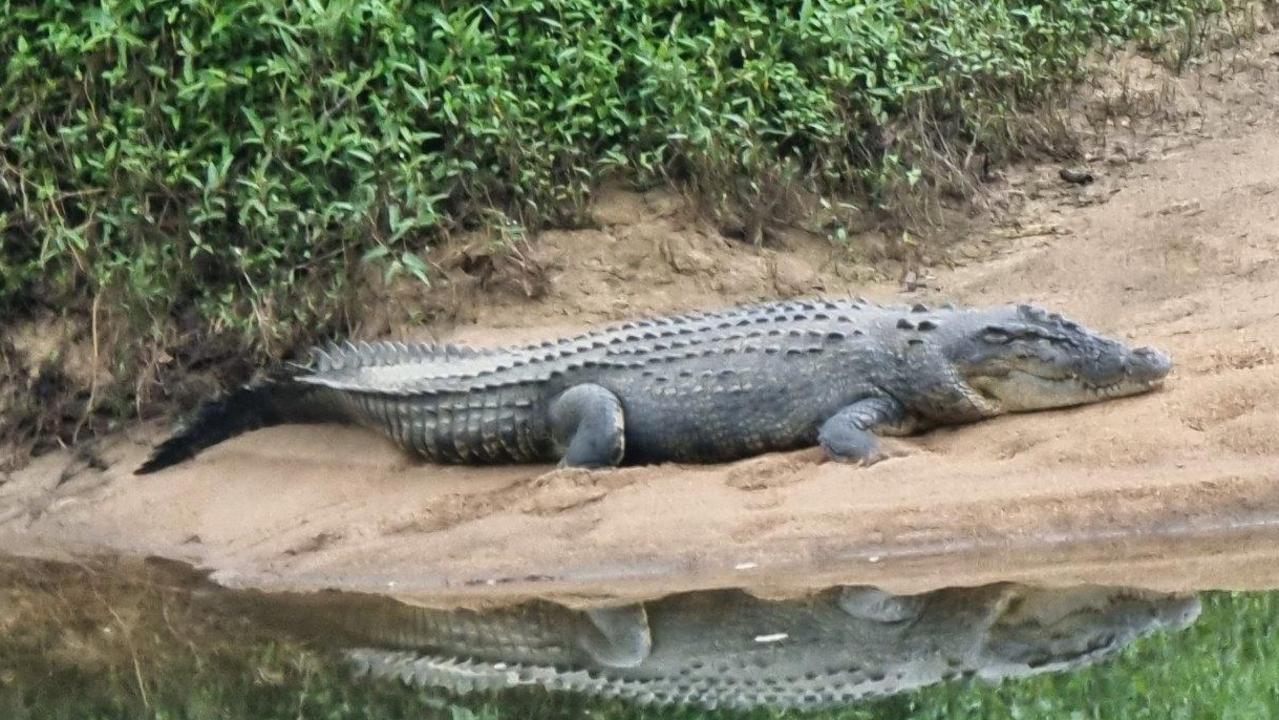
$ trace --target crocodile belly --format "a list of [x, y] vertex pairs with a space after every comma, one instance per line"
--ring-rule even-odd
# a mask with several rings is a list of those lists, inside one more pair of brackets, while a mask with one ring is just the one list
[[772, 451], [795, 449], [815, 444], [819, 424], [838, 408], [839, 403], [825, 398], [793, 393], [786, 386], [763, 386], [743, 382], [682, 386], [676, 382], [651, 394], [622, 398], [626, 439], [625, 462], [629, 464], [670, 461], [695, 463], [724, 462]]

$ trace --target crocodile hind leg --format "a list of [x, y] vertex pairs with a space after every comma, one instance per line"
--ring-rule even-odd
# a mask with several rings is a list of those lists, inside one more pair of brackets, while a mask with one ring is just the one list
[[622, 461], [625, 445], [623, 409], [617, 396], [602, 386], [587, 383], [575, 386], [562, 393], [549, 406], [549, 416], [553, 439], [557, 448], [564, 449], [560, 466], [592, 468], [616, 466]]
[[921, 614], [925, 603], [923, 595], [896, 595], [868, 586], [842, 586], [836, 603], [851, 616], [861, 619], [882, 623], [893, 623], [916, 618]]
[[826, 420], [819, 430], [818, 439], [821, 446], [831, 458], [838, 461], [869, 465], [888, 457], [873, 430], [880, 429], [896, 433], [905, 432], [910, 423], [900, 403], [888, 397], [873, 397], [861, 400], [847, 406]]

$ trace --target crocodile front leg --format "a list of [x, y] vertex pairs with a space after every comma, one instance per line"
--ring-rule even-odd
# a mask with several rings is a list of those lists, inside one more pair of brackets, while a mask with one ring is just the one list
[[923, 595], [896, 595], [868, 586], [843, 586], [836, 601], [840, 607], [852, 617], [887, 624], [900, 622], [917, 618], [923, 611], [925, 600]]
[[646, 609], [640, 603], [619, 607], [588, 609], [584, 613], [584, 618], [589, 621], [579, 630], [578, 644], [596, 662], [606, 667], [627, 668], [638, 666], [649, 656], [652, 646], [652, 641]]
[[599, 385], [587, 383], [572, 387], [558, 396], [549, 406], [549, 417], [553, 440], [557, 448], [564, 449], [559, 466], [593, 468], [618, 466], [623, 459], [625, 443], [623, 410], [620, 401], [614, 393]]
[[906, 412], [900, 403], [888, 397], [873, 397], [861, 400], [847, 406], [826, 420], [819, 430], [818, 439], [821, 446], [832, 459], [843, 462], [871, 465], [887, 457], [873, 430], [880, 429], [900, 433], [908, 423]]

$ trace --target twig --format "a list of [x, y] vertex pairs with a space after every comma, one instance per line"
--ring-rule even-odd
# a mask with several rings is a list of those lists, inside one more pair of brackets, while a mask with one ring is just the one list
[[137, 682], [144, 707], [149, 711], [151, 707], [142, 674], [136, 650], [127, 628], [123, 621], [110, 604], [99, 594], [107, 610], [115, 620], [121, 631], [125, 642], [129, 650]]
[[100, 360], [98, 322], [101, 294], [101, 290], [94, 295], [91, 311], [92, 362], [90, 384], [90, 394], [83, 412], [73, 432], [72, 439], [73, 443], [78, 442], [78, 434], [94, 409], [98, 387], [98, 379], [100, 372]]

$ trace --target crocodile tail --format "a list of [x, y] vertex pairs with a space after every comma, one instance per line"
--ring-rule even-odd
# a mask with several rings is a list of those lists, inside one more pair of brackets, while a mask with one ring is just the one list
[[235, 436], [261, 428], [291, 422], [321, 422], [328, 419], [321, 404], [314, 402], [321, 389], [295, 381], [292, 375], [281, 375], [251, 383], [201, 406], [192, 419], [175, 434], [156, 447], [149, 458], [134, 473], [138, 475], [148, 474], [192, 458], [201, 451]]

